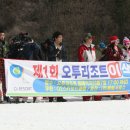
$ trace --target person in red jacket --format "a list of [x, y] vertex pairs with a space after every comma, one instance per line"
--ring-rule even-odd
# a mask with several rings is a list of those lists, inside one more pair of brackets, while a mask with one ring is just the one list
[[[82, 46], [81, 44], [80, 47], [78, 49], [78, 58], [79, 62], [95, 62], [96, 60], [96, 56], [95, 47], [93, 43], [92, 45], [93, 37], [91, 34], [92, 33], [87, 33], [87, 34], [84, 39], [83, 42]], [[89, 101], [91, 97], [92, 96], [83, 96], [83, 101]], [[93, 97], [95, 101], [98, 101], [102, 99], [102, 97], [100, 96], [95, 96]]]
[[[120, 61], [124, 60], [124, 58], [123, 53], [120, 47], [119, 46], [120, 41], [118, 37], [119, 36], [113, 35], [115, 36], [110, 36], [109, 39], [109, 44], [106, 50], [105, 56], [106, 54], [107, 58], [107, 61]], [[119, 100], [123, 97], [120, 95], [114, 95], [110, 97], [112, 98], [110, 99], [114, 99]]]
[[119, 61], [123, 60], [123, 53], [119, 46], [118, 47], [120, 40], [119, 42], [119, 38], [116, 36], [111, 36], [109, 39], [110, 43], [107, 48], [106, 50], [106, 54], [108, 58], [107, 60], [110, 61]]

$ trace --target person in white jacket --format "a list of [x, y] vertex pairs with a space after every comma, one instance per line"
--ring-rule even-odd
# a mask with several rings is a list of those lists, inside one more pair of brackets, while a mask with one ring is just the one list
[[124, 37], [123, 42], [124, 47], [123, 47], [122, 51], [123, 51], [124, 60], [126, 61], [130, 61], [130, 40], [126, 37]]
[[[96, 45], [92, 44], [93, 40], [93, 35], [92, 37], [91, 33], [87, 33], [83, 41], [83, 44], [79, 46], [78, 51], [78, 58], [79, 62], [96, 62], [96, 51], [95, 46]], [[93, 96], [93, 98], [95, 101], [99, 101], [103, 98], [99, 95], [97, 96]], [[89, 101], [91, 97], [92, 96], [83, 96], [83, 101]]]
[[[123, 42], [123, 46], [124, 46], [122, 50], [123, 52], [124, 60], [130, 62], [130, 39], [129, 39], [126, 37], [124, 37]], [[130, 99], [130, 94], [123, 96], [127, 99]]]

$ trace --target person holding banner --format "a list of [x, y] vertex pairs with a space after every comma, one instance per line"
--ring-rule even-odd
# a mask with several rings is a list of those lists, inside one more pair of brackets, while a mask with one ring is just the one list
[[126, 37], [124, 37], [123, 42], [123, 47], [122, 51], [123, 51], [124, 60], [130, 62], [130, 40]]
[[[83, 42], [82, 46], [81, 44], [80, 47], [78, 49], [78, 58], [79, 62], [96, 62], [96, 56], [95, 47], [93, 43], [92, 45], [93, 39], [93, 35], [92, 37], [91, 33], [87, 33], [87, 34], [84, 39]], [[91, 98], [91, 96], [83, 96], [83, 101], [89, 101]], [[98, 101], [102, 99], [102, 97], [100, 96], [95, 96], [93, 97], [95, 101]]]
[[[123, 46], [124, 46], [122, 50], [123, 52], [124, 60], [130, 62], [130, 40], [126, 37], [124, 37], [123, 42]], [[126, 95], [125, 96], [126, 99], [130, 99], [130, 94]]]
[[118, 46], [120, 42], [118, 37], [116, 36], [111, 36], [109, 40], [110, 42], [111, 43], [107, 46], [106, 53], [107, 57], [108, 55], [108, 59], [106, 60], [111, 61], [120, 61], [124, 59], [122, 50], [121, 50], [119, 46]]
[[[55, 61], [58, 62], [56, 61], [61, 62], [67, 61], [67, 57], [65, 48], [62, 42], [63, 38], [63, 34], [61, 32], [57, 31], [58, 32], [54, 32], [53, 37], [53, 42], [49, 45], [48, 54], [48, 61]], [[66, 102], [67, 100], [62, 97], [57, 97], [56, 100], [57, 98], [57, 102]], [[53, 102], [54, 101], [54, 97], [49, 97], [49, 102]]]
[[7, 50], [8, 52], [8, 45], [5, 41], [5, 34], [3, 30], [0, 30], [0, 80], [2, 84], [3, 98], [3, 100], [9, 102], [9, 98], [7, 97], [6, 96], [6, 92], [5, 77], [4, 66], [4, 62], [3, 58], [6, 58]]
[[40, 46], [41, 46], [42, 53], [44, 58], [43, 60], [46, 61], [48, 61], [48, 49], [52, 41], [48, 38], [49, 39], [46, 39], [43, 43], [42, 42]]
[[[108, 46], [106, 50], [105, 56], [106, 54], [107, 56], [107, 61], [119, 61], [124, 60], [124, 58], [123, 53], [120, 47], [118, 46], [120, 42], [118, 36], [111, 36], [109, 39], [110, 44]], [[110, 97], [112, 98], [110, 99], [120, 99], [123, 97], [120, 95], [115, 95]]]

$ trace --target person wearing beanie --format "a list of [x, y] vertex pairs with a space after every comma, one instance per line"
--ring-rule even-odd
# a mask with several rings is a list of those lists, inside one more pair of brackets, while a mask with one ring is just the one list
[[[111, 36], [109, 39], [110, 44], [109, 45], [106, 50], [106, 54], [104, 55], [107, 55], [107, 60], [110, 61], [119, 61], [123, 60], [124, 56], [123, 58], [123, 53], [121, 49], [120, 49], [118, 45], [120, 42], [118, 37], [116, 36]], [[121, 99], [122, 96], [120, 95], [115, 95], [110, 97], [112, 98], [110, 99]]]
[[121, 49], [120, 49], [118, 45], [119, 43], [120, 42], [118, 37], [116, 36], [111, 36], [109, 39], [110, 44], [109, 45], [106, 50], [106, 54], [108, 57], [108, 61], [121, 61], [123, 58], [123, 53]]
[[[92, 37], [91, 33], [86, 33], [88, 34], [84, 37], [83, 41], [83, 45], [82, 43], [78, 49], [78, 58], [79, 62], [95, 62], [96, 61], [96, 57], [95, 46], [96, 45], [92, 44], [93, 40], [93, 35]], [[83, 101], [89, 101], [91, 97], [92, 96], [83, 96]], [[98, 101], [102, 99], [102, 97], [100, 96], [95, 96], [93, 97], [95, 101]]]
[[87, 34], [84, 39], [83, 42], [83, 44], [79, 47], [78, 52], [78, 58], [80, 62], [86, 62], [84, 61], [91, 62], [95, 62], [96, 61], [96, 57], [95, 48], [94, 44], [92, 44], [93, 38], [91, 34], [92, 33], [87, 33]]
[[105, 49], [106, 47], [105, 43], [104, 42], [100, 42], [99, 45], [100, 50], [101, 49]]
[[129, 62], [130, 60], [130, 40], [126, 37], [124, 37], [123, 42], [123, 47], [122, 51], [123, 51], [124, 60]]
[[[124, 37], [123, 42], [123, 47], [122, 51], [123, 51], [124, 60], [130, 62], [130, 40], [126, 37]], [[123, 96], [127, 99], [130, 99], [130, 94], [126, 95]]]
[[107, 56], [105, 55], [107, 47], [105, 43], [104, 42], [100, 42], [99, 45], [99, 50], [101, 51], [101, 55], [99, 59], [99, 61], [107, 61]]

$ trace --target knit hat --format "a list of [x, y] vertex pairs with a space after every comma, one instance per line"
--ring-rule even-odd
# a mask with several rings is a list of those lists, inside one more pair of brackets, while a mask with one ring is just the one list
[[123, 45], [128, 45], [129, 44], [130, 46], [130, 40], [126, 37], [124, 37], [123, 41]]
[[92, 38], [93, 38], [92, 34], [91, 33], [87, 33], [85, 36], [85, 40]]
[[100, 48], [102, 49], [106, 48], [106, 46], [104, 42], [100, 42], [99, 45]]
[[110, 40], [110, 43], [114, 43], [118, 40], [120, 39], [116, 36], [111, 36], [109, 40]]

